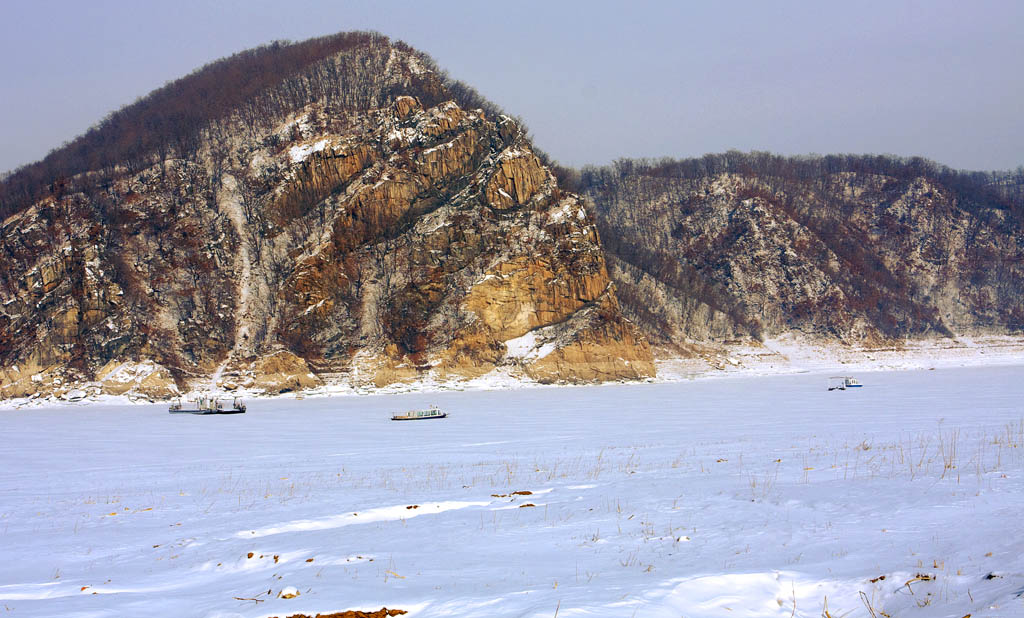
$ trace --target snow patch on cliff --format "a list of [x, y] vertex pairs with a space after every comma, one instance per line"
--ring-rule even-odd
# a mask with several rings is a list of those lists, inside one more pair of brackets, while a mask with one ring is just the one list
[[139, 383], [143, 380], [162, 368], [162, 366], [150, 360], [139, 362], [126, 362], [104, 368], [100, 372], [97, 376], [99, 381], [120, 383], [124, 384], [133, 383]]
[[557, 224], [575, 218], [580, 221], [585, 221], [586, 217], [586, 212], [581, 203], [576, 198], [568, 198], [561, 201], [549, 212], [547, 220], [547, 225]]
[[508, 340], [505, 344], [507, 350], [506, 359], [523, 360], [537, 360], [545, 357], [558, 348], [556, 343], [551, 341], [544, 341], [543, 337], [538, 338], [538, 331], [534, 330], [527, 333], [519, 337]]
[[329, 139], [322, 139], [313, 144], [303, 144], [291, 147], [289, 150], [289, 155], [292, 162], [297, 163], [304, 161], [314, 152], [319, 152], [325, 149], [329, 142]]

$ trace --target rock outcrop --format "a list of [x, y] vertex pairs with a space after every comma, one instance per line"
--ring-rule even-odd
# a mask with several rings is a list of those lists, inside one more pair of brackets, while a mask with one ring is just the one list
[[[202, 129], [200, 145], [186, 157], [154, 153], [148, 165], [91, 171], [68, 179], [3, 222], [0, 251], [9, 266], [0, 276], [0, 387], [5, 398], [44, 389], [23, 374], [56, 376], [64, 384], [98, 384], [104, 391], [160, 397], [173, 393], [158, 377], [112, 383], [103, 373], [127, 362], [152, 365], [181, 390], [211, 386], [280, 392], [309, 388], [326, 380], [382, 386], [399, 380], [472, 378], [499, 367], [544, 382], [581, 382], [644, 378], [654, 373], [650, 348], [635, 326], [623, 317], [604, 259], [595, 222], [579, 196], [562, 191], [516, 121], [491, 109], [462, 107], [429, 60], [406, 47], [376, 44], [327, 57], [306, 70], [300, 81], [327, 88], [330, 73], [364, 76], [366, 88], [342, 102], [331, 90], [315, 91], [305, 103], [252, 123], [242, 108]], [[515, 343], [533, 337], [539, 346], [520, 355]], [[277, 89], [260, 95], [270, 101], [292, 91]]]

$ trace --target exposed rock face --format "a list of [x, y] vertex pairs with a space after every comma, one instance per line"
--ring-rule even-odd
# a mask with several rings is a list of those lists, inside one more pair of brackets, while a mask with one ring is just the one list
[[[524, 356], [526, 373], [543, 384], [565, 380], [568, 376], [571, 381], [586, 382], [614, 380], [624, 375], [633, 378], [648, 376], [655, 372], [648, 345], [619, 315], [619, 309], [614, 297], [605, 296], [599, 305], [570, 318], [569, 324], [560, 324], [542, 329], [538, 334], [542, 337], [533, 343]], [[553, 345], [565, 336], [558, 331], [572, 332], [567, 344]]]
[[322, 384], [321, 378], [315, 375], [305, 360], [285, 350], [279, 351], [256, 357], [248, 363], [242, 362], [235, 364], [232, 377], [217, 380], [216, 386], [225, 390], [234, 390], [240, 387], [254, 389], [270, 394], [276, 394], [316, 387]]
[[122, 395], [128, 393], [152, 399], [164, 399], [175, 395], [179, 392], [170, 373], [164, 368], [152, 362], [138, 363], [122, 363], [115, 361], [110, 361], [96, 373], [96, 377], [103, 392], [114, 395]]
[[[560, 192], [551, 173], [542, 166], [517, 127], [506, 116], [491, 120], [479, 111], [465, 111], [450, 101], [425, 110], [411, 97], [400, 97], [389, 109], [372, 111], [362, 122], [366, 129], [359, 137], [315, 134], [288, 150], [299, 172], [279, 176], [287, 196], [296, 182], [317, 184], [330, 160], [360, 152], [360, 176], [338, 175], [332, 194], [317, 206], [319, 212], [300, 213], [275, 221], [283, 232], [268, 242], [296, 256], [296, 266], [280, 283], [282, 305], [275, 317], [278, 337], [309, 357], [320, 370], [343, 373], [358, 354], [359, 374], [372, 375], [375, 385], [412, 379], [433, 368], [443, 376], [475, 377], [509, 361], [504, 342], [551, 324], [561, 322], [610, 298], [614, 310], [604, 312], [606, 324], [594, 319], [563, 335], [558, 347], [585, 340], [619, 363], [616, 372], [613, 359], [596, 374], [579, 370], [549, 371], [545, 379], [573, 381], [643, 377], [652, 373], [651, 363], [630, 366], [626, 360], [651, 359], [645, 343], [619, 315], [595, 228], [578, 197]], [[626, 345], [597, 335], [606, 331], [623, 335]], [[257, 173], [274, 173], [269, 165]]]
[[[789, 164], [791, 177], [762, 173], [674, 174], [684, 163], [647, 166], [624, 163], [617, 169], [593, 170], [585, 181], [587, 195], [593, 199], [612, 274], [626, 313], [643, 326], [651, 340], [662, 345], [770, 337], [796, 331], [820, 340], [864, 344], [891, 342], [908, 337], [944, 337], [956, 334], [1012, 334], [1024, 331], [1024, 231], [1019, 212], [995, 199], [969, 194], [945, 184], [939, 174], [916, 170], [911, 164], [882, 161], [892, 168], [886, 173], [807, 170], [819, 162], [798, 162], [775, 158], [770, 162]], [[726, 154], [753, 168], [759, 163], [758, 155]]]
[[[477, 376], [503, 364], [546, 382], [578, 382], [652, 376], [652, 354], [643, 336], [622, 316], [604, 260], [595, 223], [578, 196], [562, 192], [513, 119], [443, 101], [429, 106], [402, 90], [443, 99], [445, 85], [419, 55], [402, 48], [348, 52], [324, 61], [328, 67], [356, 63], [373, 76], [376, 95], [358, 98], [365, 105], [340, 105], [330, 97], [315, 99], [264, 128], [246, 123], [242, 113], [207, 128], [202, 147], [189, 159], [162, 159], [136, 171], [121, 170], [87, 192], [60, 190], [3, 222], [0, 252], [10, 265], [0, 276], [0, 370], [4, 397], [24, 392], [25, 373], [61, 375], [63, 383], [97, 381], [108, 393], [121, 389], [98, 375], [110, 362], [154, 362], [183, 388], [211, 384], [279, 392], [318, 385], [322, 378], [380, 385], [434, 374], [442, 378]], [[533, 335], [544, 349], [516, 355], [506, 342]], [[134, 392], [160, 396], [155, 376], [147, 385], [132, 383]]]

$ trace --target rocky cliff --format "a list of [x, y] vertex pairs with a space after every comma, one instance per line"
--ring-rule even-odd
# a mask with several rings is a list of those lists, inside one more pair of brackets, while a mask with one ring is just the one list
[[1020, 334], [1024, 329], [1024, 188], [1019, 175], [968, 174], [951, 171], [926, 161], [878, 157], [787, 158], [761, 154], [729, 153], [690, 161], [620, 162], [614, 167], [585, 170], [580, 187], [593, 202], [612, 274], [627, 314], [643, 326], [648, 338], [660, 344], [754, 341], [796, 332], [809, 338], [847, 344], [890, 345], [900, 340], [971, 334]]
[[423, 54], [376, 36], [371, 41], [321, 58], [196, 129], [196, 137], [133, 154], [132, 162], [53, 177], [42, 197], [25, 203], [2, 223], [0, 285], [0, 394], [8, 398], [37, 392], [128, 391], [158, 397], [207, 383], [279, 391], [308, 387], [325, 380], [382, 385], [430, 375], [441, 379], [475, 377], [499, 367], [548, 383], [644, 378], [654, 372], [649, 344], [623, 315], [602, 254], [596, 224], [579, 196], [562, 191], [516, 121], [489, 106], [466, 106], [466, 88], [448, 81]]

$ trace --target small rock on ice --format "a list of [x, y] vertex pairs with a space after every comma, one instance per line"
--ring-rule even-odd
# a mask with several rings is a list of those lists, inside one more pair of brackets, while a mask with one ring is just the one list
[[293, 586], [289, 586], [284, 588], [279, 592], [278, 597], [284, 599], [290, 599], [295, 597], [300, 596], [300, 592]]

